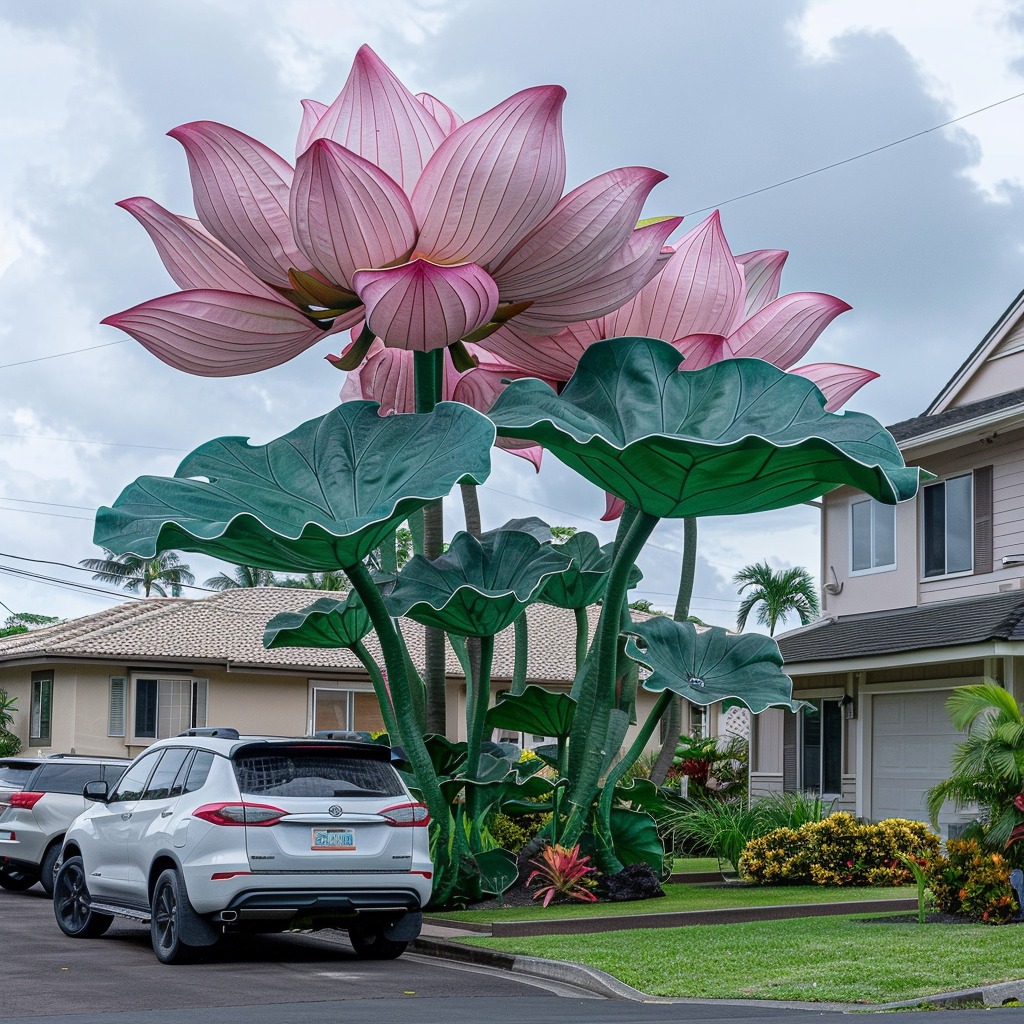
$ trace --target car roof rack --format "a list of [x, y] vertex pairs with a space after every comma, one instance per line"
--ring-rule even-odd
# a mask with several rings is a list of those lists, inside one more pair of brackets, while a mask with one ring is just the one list
[[188, 729], [176, 735], [180, 737], [202, 737], [232, 739], [239, 739], [240, 735], [237, 729], [230, 727], [197, 727]]

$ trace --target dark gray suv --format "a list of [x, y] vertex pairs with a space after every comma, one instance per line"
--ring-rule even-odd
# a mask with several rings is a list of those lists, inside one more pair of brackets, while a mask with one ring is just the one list
[[21, 892], [39, 882], [47, 893], [52, 893], [54, 875], [65, 833], [69, 825], [88, 806], [82, 792], [88, 782], [105, 781], [111, 786], [118, 781], [130, 761], [122, 758], [53, 755], [49, 757], [15, 756], [0, 760], [0, 888]]

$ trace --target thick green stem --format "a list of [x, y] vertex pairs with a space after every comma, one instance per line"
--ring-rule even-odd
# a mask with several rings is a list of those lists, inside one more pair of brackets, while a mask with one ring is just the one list
[[[494, 649], [494, 635], [480, 637], [480, 661], [479, 672], [473, 679], [471, 690], [467, 692], [467, 761], [466, 774], [468, 780], [476, 779], [478, 774], [487, 712], [490, 704], [490, 680]], [[482, 817], [479, 807], [479, 786], [469, 784], [466, 788], [467, 811], [470, 817], [471, 834], [470, 838], [472, 851], [481, 850]], [[473, 699], [469, 700], [470, 692]]]
[[404, 646], [377, 588], [364, 563], [359, 563], [344, 569], [363, 602], [377, 633], [386, 669], [394, 707], [399, 739], [407, 757], [413, 768], [422, 797], [438, 830], [440, 842], [446, 849], [450, 832], [450, 815], [420, 729], [415, 712]]
[[[659, 520], [654, 516], [637, 509], [616, 548], [610, 570], [596, 636], [588, 661], [596, 655], [597, 661], [594, 671], [588, 674], [586, 688], [595, 691], [583, 716], [583, 702], [579, 700], [570, 740], [570, 770], [572, 778], [569, 800], [570, 811], [564, 835], [564, 845], [574, 846], [585, 828], [599, 784], [602, 767], [610, 755], [606, 749], [611, 712], [616, 706], [617, 652], [621, 618], [627, 595], [630, 571]], [[581, 747], [585, 756], [574, 756]]]
[[589, 621], [587, 607], [574, 609], [576, 628], [576, 659], [575, 664], [576, 672], [579, 672], [585, 659], [589, 642]]
[[514, 621], [513, 625], [514, 633], [514, 658], [511, 693], [515, 695], [522, 694], [525, 690], [527, 682], [528, 654], [528, 624], [525, 609]]
[[392, 702], [384, 677], [379, 667], [361, 640], [356, 642], [351, 648], [365, 668], [370, 677], [381, 711], [384, 724], [390, 738], [398, 739], [399, 733]]

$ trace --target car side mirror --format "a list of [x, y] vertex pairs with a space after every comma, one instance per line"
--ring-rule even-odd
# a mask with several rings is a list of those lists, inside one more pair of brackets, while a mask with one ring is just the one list
[[86, 800], [100, 802], [104, 802], [108, 799], [109, 791], [107, 782], [102, 780], [88, 782], [83, 789], [83, 795]]

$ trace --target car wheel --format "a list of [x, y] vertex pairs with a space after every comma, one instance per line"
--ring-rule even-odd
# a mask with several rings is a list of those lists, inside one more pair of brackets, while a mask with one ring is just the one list
[[350, 942], [357, 956], [364, 959], [383, 960], [398, 958], [407, 949], [408, 942], [390, 940], [384, 937], [379, 926], [363, 924], [353, 924], [348, 930]]
[[30, 870], [17, 868], [9, 865], [0, 865], [0, 888], [10, 891], [20, 892], [31, 888], [39, 879], [39, 875], [35, 872]]
[[179, 964], [191, 962], [196, 955], [196, 948], [182, 941], [182, 918], [185, 912], [186, 897], [182, 883], [176, 871], [168, 869], [159, 876], [153, 891], [151, 914], [151, 939], [154, 952], [160, 962], [166, 964]]
[[61, 851], [61, 841], [59, 840], [51, 844], [44, 854], [40, 864], [40, 883], [48, 895], [52, 895]]
[[53, 895], [55, 918], [61, 930], [70, 937], [95, 937], [103, 934], [111, 925], [114, 916], [95, 912], [91, 908], [91, 904], [82, 858], [77, 856], [70, 858], [63, 863], [54, 881]]

